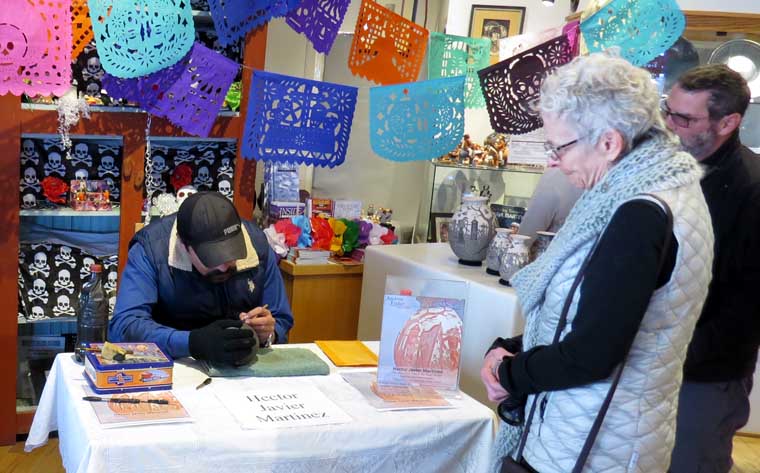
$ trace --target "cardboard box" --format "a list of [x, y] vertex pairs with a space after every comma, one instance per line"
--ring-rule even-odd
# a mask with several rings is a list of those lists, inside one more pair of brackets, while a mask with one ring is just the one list
[[270, 203], [269, 212], [269, 216], [276, 221], [280, 219], [287, 218], [304, 214], [304, 210], [305, 204], [300, 202], [286, 202], [274, 201]]
[[[99, 351], [90, 351], [86, 353], [85, 368], [85, 377], [94, 392], [101, 394], [146, 391], [153, 390], [167, 390], [172, 388], [173, 374], [173, 361], [161, 351], [155, 343], [115, 343], [132, 353], [127, 355], [125, 360], [121, 362], [103, 359]], [[102, 343], [91, 343], [90, 348], [102, 348]]]

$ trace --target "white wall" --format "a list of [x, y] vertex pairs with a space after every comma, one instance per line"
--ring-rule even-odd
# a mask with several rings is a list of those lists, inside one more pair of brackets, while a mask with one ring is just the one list
[[[760, 3], [756, 0], [676, 0], [682, 10], [722, 11], [727, 12], [752, 13], [760, 13]], [[581, 0], [579, 9], [583, 9], [589, 4], [590, 0]]]
[[[511, 0], [507, 2], [503, 0], [450, 0], [446, 30], [448, 34], [467, 36], [469, 29], [472, 5], [506, 5], [520, 7], [526, 7], [523, 33], [540, 31], [563, 24], [565, 18], [570, 12], [570, 0], [556, 0], [555, 6], [549, 7], [544, 6], [540, 0]], [[482, 142], [486, 136], [493, 131], [491, 127], [486, 109], [465, 109], [465, 123], [466, 129], [476, 142]]]

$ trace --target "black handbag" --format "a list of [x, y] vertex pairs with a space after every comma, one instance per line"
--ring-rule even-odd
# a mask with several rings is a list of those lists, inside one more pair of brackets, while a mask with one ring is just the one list
[[[606, 397], [597, 415], [574, 467], [571, 473], [581, 473], [598, 434], [622, 374], [628, 356], [627, 352], [616, 372]], [[515, 459], [508, 455], [503, 458], [500, 473], [536, 473], [536, 471], [523, 464], [523, 453], [538, 401], [538, 394], [534, 399], [519, 442]], [[575, 278], [563, 307], [553, 339], [553, 344], [557, 344], [567, 322], [567, 316], [575, 292], [583, 278], [583, 275], [598, 244], [598, 238], [584, 260], [578, 273]], [[665, 243], [658, 265], [658, 276], [662, 271], [670, 244], [673, 228], [673, 215], [667, 203], [655, 195], [645, 194], [659, 203], [667, 217]]]

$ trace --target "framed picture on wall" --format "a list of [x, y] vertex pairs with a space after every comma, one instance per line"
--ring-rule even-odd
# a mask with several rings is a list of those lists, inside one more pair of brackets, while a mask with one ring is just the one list
[[524, 24], [525, 12], [525, 7], [515, 7], [488, 5], [472, 5], [470, 24], [468, 36], [476, 38], [484, 37], [491, 39], [491, 48], [490, 63], [494, 64], [499, 61], [499, 40], [506, 37], [522, 34]]
[[453, 213], [432, 213], [430, 219], [431, 228], [430, 232], [431, 238], [431, 242], [448, 242], [449, 228], [449, 224], [453, 216]]
[[415, 21], [415, 6], [418, 0], [378, 0], [378, 3], [384, 7], [402, 16], [411, 21]]

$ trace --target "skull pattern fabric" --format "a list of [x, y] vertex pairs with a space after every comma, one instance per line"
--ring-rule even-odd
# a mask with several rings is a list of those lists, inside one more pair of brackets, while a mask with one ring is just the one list
[[83, 285], [90, 276], [90, 264], [101, 263], [104, 267], [103, 278], [103, 287], [109, 302], [109, 315], [112, 314], [118, 282], [118, 255], [100, 257], [90, 255], [78, 248], [46, 242], [41, 243], [21, 243], [19, 251], [19, 276], [18, 280], [19, 290], [19, 322], [34, 322], [53, 318], [68, 317], [76, 317], [79, 310], [79, 298]]
[[234, 184], [234, 170], [237, 148], [236, 141], [205, 141], [199, 140], [177, 141], [162, 141], [159, 137], [151, 140], [152, 146], [151, 150], [152, 172], [146, 175], [145, 188], [145, 196], [152, 199], [162, 193], [176, 193], [179, 189], [172, 188], [171, 177], [176, 167], [181, 164], [188, 164], [193, 171], [191, 184], [199, 191], [217, 190], [232, 200]]
[[109, 186], [111, 202], [118, 203], [120, 199], [122, 151], [121, 141], [102, 139], [95, 140], [73, 138], [68, 156], [59, 139], [46, 139], [34, 137], [23, 137], [21, 143], [20, 159], [21, 163], [20, 196], [20, 208], [29, 210], [57, 206], [46, 200], [40, 182], [49, 176], [60, 178], [68, 185], [72, 179], [105, 180]]

